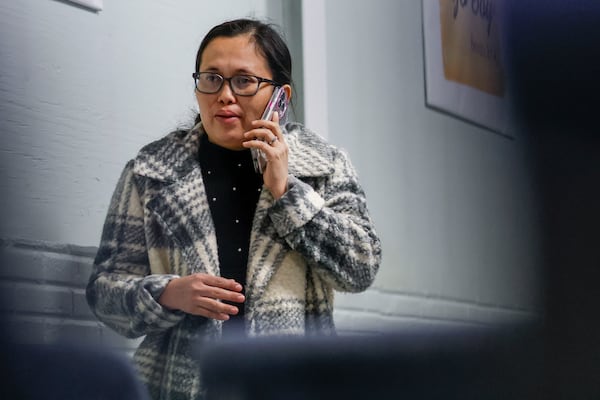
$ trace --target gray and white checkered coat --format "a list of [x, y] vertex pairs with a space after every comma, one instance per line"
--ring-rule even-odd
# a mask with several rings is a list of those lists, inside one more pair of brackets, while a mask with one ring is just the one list
[[[199, 272], [218, 275], [219, 271], [216, 237], [197, 156], [200, 136], [204, 133], [201, 127], [187, 131], [177, 131], [143, 148], [134, 160], [126, 165], [112, 198], [87, 291], [88, 303], [97, 317], [112, 329], [128, 337], [146, 336], [133, 357], [154, 399], [201, 399], [200, 373], [190, 351], [200, 341], [220, 338], [222, 322], [163, 308], [157, 301], [167, 283], [173, 278]], [[372, 283], [381, 260], [381, 247], [367, 209], [364, 193], [346, 155], [300, 125], [287, 124], [285, 137], [289, 148], [289, 191], [276, 202], [268, 190], [263, 190], [258, 201], [251, 234], [247, 274], [245, 316], [247, 336], [326, 334], [335, 334], [333, 319], [333, 291], [362, 292]]]

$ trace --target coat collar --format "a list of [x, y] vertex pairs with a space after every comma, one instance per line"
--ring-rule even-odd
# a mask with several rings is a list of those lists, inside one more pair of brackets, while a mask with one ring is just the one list
[[[206, 134], [201, 123], [188, 130], [176, 131], [142, 148], [135, 159], [134, 164], [134, 172], [139, 175], [165, 182], [174, 182], [183, 178], [199, 167], [197, 157], [201, 135]], [[333, 152], [331, 146], [318, 136], [297, 123], [288, 123], [284, 129], [285, 138], [289, 148], [288, 163], [289, 173], [297, 177], [315, 177], [332, 174], [333, 170]]]

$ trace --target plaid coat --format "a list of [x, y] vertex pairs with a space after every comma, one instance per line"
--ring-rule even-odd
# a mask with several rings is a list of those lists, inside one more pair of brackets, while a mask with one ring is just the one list
[[[87, 300], [95, 315], [109, 327], [129, 338], [146, 336], [133, 356], [142, 377], [154, 399], [196, 399], [202, 397], [200, 374], [191, 349], [201, 340], [219, 339], [222, 322], [164, 308], [156, 301], [171, 278], [200, 272], [219, 276], [217, 241], [197, 156], [200, 135], [204, 134], [201, 126], [188, 131], [177, 131], [143, 148], [134, 160], [126, 165], [112, 198], [103, 231], [101, 241], [87, 289]], [[285, 137], [289, 148], [289, 190], [276, 202], [268, 190], [263, 190], [258, 201], [252, 227], [248, 260], [245, 309], [246, 331], [249, 337], [277, 335], [335, 334], [333, 319], [333, 290], [352, 292], [364, 291], [372, 282], [379, 267], [381, 255], [380, 243], [367, 210], [364, 193], [358, 183], [357, 176], [346, 155], [300, 125], [287, 124]]]

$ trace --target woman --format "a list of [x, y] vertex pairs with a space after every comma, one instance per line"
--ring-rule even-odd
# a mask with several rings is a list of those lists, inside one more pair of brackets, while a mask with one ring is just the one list
[[[189, 352], [198, 339], [211, 340], [229, 333], [254, 337], [272, 335], [334, 334], [333, 312], [333, 290], [356, 292], [364, 290], [372, 283], [380, 262], [380, 245], [366, 207], [365, 196], [347, 156], [299, 124], [290, 122], [281, 128], [277, 113], [271, 121], [259, 120], [275, 87], [282, 87], [291, 96], [291, 58], [287, 47], [274, 28], [258, 21], [245, 19], [227, 22], [213, 28], [203, 40], [196, 55], [195, 92], [200, 112], [193, 129], [174, 132], [147, 146], [126, 165], [112, 199], [87, 292], [88, 304], [100, 320], [126, 337], [146, 336], [133, 357], [153, 398], [200, 398], [202, 393], [198, 368]], [[262, 175], [255, 173], [249, 149], [260, 149], [268, 159]]]

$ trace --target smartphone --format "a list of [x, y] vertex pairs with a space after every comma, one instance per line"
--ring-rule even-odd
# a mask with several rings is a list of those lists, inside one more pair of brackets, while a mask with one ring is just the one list
[[[283, 87], [276, 87], [265, 109], [261, 118], [263, 120], [271, 120], [275, 111], [277, 111], [279, 115], [279, 124], [284, 125], [287, 119], [287, 109], [289, 104], [289, 100]], [[258, 149], [251, 148], [251, 151], [255, 172], [262, 174], [266, 166], [266, 157], [262, 151]]]

